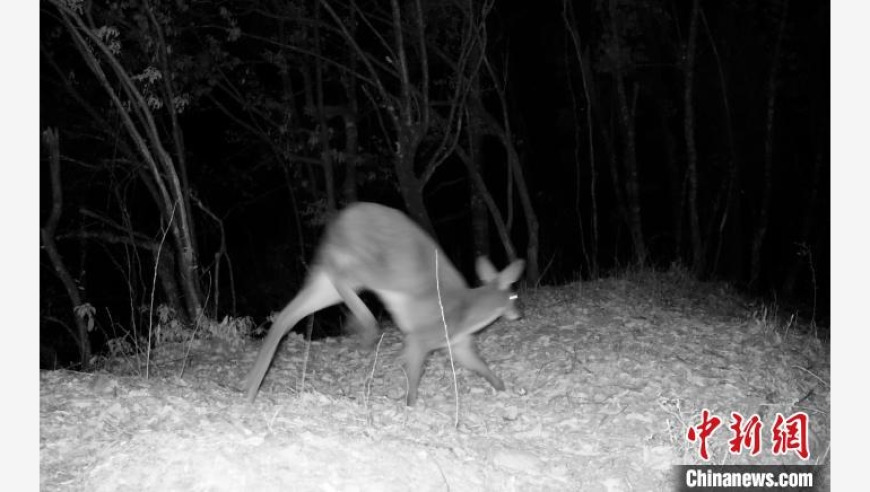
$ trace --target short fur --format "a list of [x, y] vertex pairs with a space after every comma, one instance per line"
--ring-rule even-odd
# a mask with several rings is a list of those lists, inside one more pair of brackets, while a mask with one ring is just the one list
[[[432, 238], [406, 216], [397, 210], [374, 203], [356, 203], [341, 211], [327, 227], [304, 285], [297, 295], [280, 313], [274, 322], [251, 369], [243, 382], [248, 401], [253, 402], [281, 339], [304, 317], [326, 307], [343, 302], [350, 308], [357, 320], [362, 344], [371, 348], [377, 339], [378, 329], [375, 318], [359, 297], [358, 291], [370, 290], [380, 298], [405, 336], [404, 352], [408, 381], [407, 405], [415, 403], [426, 356], [432, 351], [446, 346], [441, 310], [442, 304], [453, 355], [460, 364], [482, 376], [497, 390], [504, 390], [504, 385], [475, 351], [471, 335], [503, 316], [514, 319], [518, 316], [510, 287], [522, 273], [524, 262], [518, 259], [499, 274], [485, 257], [477, 258], [477, 271], [485, 285], [472, 290]], [[438, 249], [438, 285], [436, 289], [435, 260]]]

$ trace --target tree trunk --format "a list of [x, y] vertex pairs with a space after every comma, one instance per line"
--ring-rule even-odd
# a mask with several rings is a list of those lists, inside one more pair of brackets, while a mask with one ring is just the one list
[[[462, 159], [468, 169], [470, 180], [470, 204], [472, 241], [474, 256], [490, 256], [489, 233], [489, 227], [486, 198], [492, 199], [485, 188], [481, 187], [484, 172], [484, 161], [482, 157], [482, 138], [479, 128], [470, 120], [467, 127], [469, 150], [469, 154], [466, 159]], [[479, 94], [479, 84], [476, 83], [474, 88], [475, 94]], [[457, 153], [462, 150], [457, 147]]]
[[345, 171], [342, 191], [344, 202], [347, 204], [353, 203], [357, 201], [357, 166], [360, 159], [359, 155], [358, 140], [358, 103], [356, 93], [356, 82], [355, 78], [349, 76], [342, 79], [346, 79], [345, 88], [348, 99], [348, 103], [349, 111], [345, 113], [344, 117], [345, 139], [345, 159], [344, 163]]
[[158, 249], [153, 250], [153, 258], [157, 271], [160, 284], [164, 293], [166, 303], [179, 313], [183, 312], [184, 306], [182, 302], [175, 276], [176, 269], [175, 260], [175, 256], [171, 247], [164, 247], [160, 252], [160, 257], [158, 258], [157, 253]]
[[[161, 212], [161, 218], [170, 231], [176, 249], [178, 274], [183, 290], [188, 319], [193, 320], [201, 311], [201, 293], [198, 282], [199, 273], [198, 256], [193, 235], [193, 218], [188, 206], [190, 189], [182, 184], [186, 179], [181, 177], [175, 163], [164, 147], [156, 118], [150, 106], [127, 70], [99, 35], [97, 29], [87, 24], [78, 12], [60, 0], [49, 0], [56, 8], [82, 59], [97, 79], [116, 110], [126, 133], [151, 175], [160, 198], [156, 204]], [[106, 69], [110, 70], [117, 80], [109, 82]], [[174, 101], [164, 101], [164, 104], [174, 104]], [[166, 78], [172, 74], [163, 74]]]
[[[357, 92], [358, 81], [354, 75], [358, 69], [358, 54], [353, 50], [349, 50], [347, 63], [349, 70], [341, 74], [340, 78], [346, 95], [348, 110], [343, 116], [345, 132], [345, 159], [344, 164], [345, 170], [342, 193], [345, 204], [357, 202], [357, 166], [360, 160], [359, 153], [358, 136], [359, 106]], [[356, 8], [350, 8], [347, 14], [349, 35], [355, 39], [357, 30]]]
[[62, 191], [60, 161], [59, 138], [56, 129], [47, 129], [42, 136], [49, 150], [49, 159], [52, 193], [52, 206], [50, 214], [40, 231], [42, 245], [48, 256], [55, 272], [64, 287], [72, 305], [72, 313], [76, 324], [77, 332], [76, 342], [79, 349], [82, 370], [90, 369], [91, 350], [87, 325], [82, 317], [77, 312], [78, 308], [84, 304], [74, 280], [65, 265], [62, 258], [57, 249], [54, 239], [62, 210]]
[[688, 184], [688, 204], [689, 220], [692, 248], [692, 267], [696, 276], [702, 276], [705, 270], [705, 257], [701, 234], [697, 200], [698, 192], [698, 162], [695, 138], [694, 115], [694, 103], [693, 99], [694, 85], [695, 56], [697, 40], [699, 0], [693, 0], [690, 18], [689, 36], [686, 51], [686, 59], [684, 69], [684, 130], [686, 145]]
[[314, 39], [315, 51], [319, 55], [313, 57], [314, 61], [315, 79], [316, 109], [318, 132], [318, 139], [320, 147], [320, 158], [324, 174], [324, 183], [326, 192], [327, 212], [332, 214], [336, 209], [335, 181], [334, 174], [333, 159], [329, 139], [329, 129], [324, 104], [324, 85], [323, 76], [322, 49], [320, 26], [320, 4], [316, 3], [315, 10]]
[[[147, 0], [143, 0], [145, 8], [143, 10], [148, 16], [156, 41], [155, 45], [161, 69], [164, 75], [160, 78], [165, 110], [169, 116], [171, 136], [170, 140], [174, 156], [173, 160], [177, 165], [177, 169], [173, 166], [179, 180], [178, 187], [181, 204], [179, 211], [184, 214], [182, 224], [190, 246], [187, 252], [189, 257], [188, 262], [192, 265], [197, 266], [199, 249], [197, 244], [195, 222], [193, 218], [190, 198], [186, 156], [183, 134], [174, 103], [176, 96], [176, 91], [173, 84], [172, 69], [169, 61], [171, 50], [166, 41], [161, 24], [155, 16], [154, 11]], [[197, 299], [201, 297], [198, 282], [194, 288]]]
[[400, 191], [409, 215], [426, 231], [434, 238], [437, 238], [434, 227], [429, 216], [424, 202], [423, 193], [424, 184], [415, 174], [414, 167], [416, 152], [418, 146], [417, 139], [410, 135], [410, 130], [400, 131], [398, 147], [394, 155], [394, 164]]
[[625, 150], [623, 156], [625, 191], [628, 225], [634, 248], [636, 262], [639, 267], [646, 264], [647, 253], [643, 234], [639, 188], [639, 178], [636, 158], [634, 116], [629, 106], [625, 86], [625, 78], [621, 58], [621, 51], [620, 32], [617, 26], [617, 17], [616, 0], [610, 0], [610, 16], [613, 41], [616, 55], [614, 59], [614, 78], [617, 96], [619, 121]]
[[518, 192], [521, 205], [522, 205], [528, 234], [528, 242], [526, 250], [526, 280], [535, 285], [540, 278], [539, 259], [539, 224], [525, 179], [520, 158], [513, 143], [506, 135], [502, 138], [508, 154], [508, 164], [512, 167], [514, 181]]
[[670, 200], [669, 206], [672, 240], [673, 240], [671, 256], [672, 261], [682, 261], [682, 208], [681, 204], [682, 178], [683, 173], [676, 157], [676, 139], [670, 127], [670, 114], [666, 105], [661, 104], [658, 113], [662, 135], [664, 158], [667, 167], [668, 179], [667, 189]]
[[579, 59], [584, 91], [584, 96], [587, 108], [586, 112], [587, 136], [589, 151], [589, 168], [590, 172], [589, 193], [591, 208], [590, 217], [592, 229], [592, 238], [590, 246], [591, 254], [590, 276], [595, 280], [599, 277], [599, 249], [600, 241], [599, 236], [598, 181], [597, 162], [594, 145], [594, 129], [592, 111], [592, 104], [589, 87], [590, 73], [588, 62], [588, 46], [585, 56]]
[[[594, 130], [589, 85], [586, 80], [589, 70], [583, 50], [572, 3], [567, 0], [563, 0], [562, 8], [563, 20], [571, 37], [579, 69], [586, 109], [585, 113], [586, 135], [588, 151], [589, 181], [589, 198], [591, 206], [590, 216], [591, 232], [590, 243], [587, 252], [586, 241], [584, 237], [582, 212], [580, 204], [580, 198], [582, 194], [580, 149], [581, 145], [581, 128], [579, 122], [575, 122], [575, 159], [577, 168], [576, 199], [575, 205], [580, 233], [581, 249], [586, 261], [588, 271], [591, 278], [597, 278], [599, 269], [598, 262], [598, 241], [597, 179], [596, 160], [594, 141]], [[573, 89], [573, 83], [569, 88], [571, 94], [575, 117], [579, 114]]]
[[[526, 223], [528, 242], [526, 249], [526, 261], [525, 276], [527, 281], [531, 283], [537, 283], [540, 275], [538, 255], [539, 255], [539, 223], [523, 173], [521, 160], [510, 135], [509, 126], [502, 128], [490, 114], [482, 109], [478, 112], [484, 123], [487, 132], [500, 140], [507, 155], [508, 164], [513, 181], [512, 185], [516, 186]], [[504, 106], [505, 99], [500, 95]]]
[[[818, 212], [819, 183], [821, 174], [822, 164], [824, 157], [818, 153], [815, 157], [810, 179], [809, 184], [811, 188], [809, 197], [806, 202], [802, 220], [800, 230], [794, 242], [799, 248], [808, 247], [806, 244], [812, 230], [813, 230]], [[805, 251], [799, 250], [796, 259], [792, 262], [788, 268], [783, 285], [782, 291], [787, 298], [793, 297], [798, 276], [809, 259]]]
[[[516, 251], [510, 238], [505, 221], [478, 169], [474, 165], [472, 157], [461, 148], [457, 147], [454, 152], [466, 166], [473, 187], [471, 199], [480, 201], [483, 210], [480, 214], [483, 218], [473, 217], [473, 227], [483, 229], [482, 234], [486, 235], [487, 250], [475, 250], [475, 255], [489, 255], [489, 236], [488, 219], [491, 216], [503, 246], [510, 261], [517, 259]], [[483, 222], [482, 224], [476, 222]]]
[[755, 286], [761, 275], [762, 261], [762, 251], [769, 223], [770, 204], [772, 197], [773, 176], [774, 128], [777, 93], [777, 81], [780, 59], [781, 47], [785, 32], [788, 9], [788, 0], [784, 0], [777, 36], [772, 56], [771, 68], [768, 79], [767, 96], [767, 115], [765, 128], [763, 185], [761, 205], [758, 212], [751, 250], [750, 285]]
[[699, 8], [698, 14], [704, 25], [713, 54], [715, 58], [722, 94], [724, 123], [726, 131], [726, 137], [729, 150], [728, 176], [725, 203], [719, 223], [719, 233], [712, 267], [708, 270], [715, 274], [719, 269], [719, 263], [726, 239], [731, 240], [735, 239], [726, 233], [729, 226], [729, 218], [738, 214], [739, 202], [738, 186], [739, 182], [739, 165], [736, 146], [734, 139], [733, 125], [727, 86], [722, 63], [715, 40], [712, 35], [703, 10]]
[[[525, 179], [520, 157], [514, 144], [508, 111], [507, 100], [504, 89], [497, 83], [494, 83], [502, 111], [502, 120], [501, 124], [487, 111], [480, 104], [474, 105], [474, 109], [481, 120], [485, 131], [499, 139], [507, 155], [509, 170], [509, 175], [514, 183], [508, 183], [508, 187], [516, 186], [525, 219], [528, 237], [528, 241], [526, 249], [526, 259], [525, 278], [529, 283], [536, 284], [539, 280], [540, 275], [539, 262], [539, 223]], [[490, 64], [485, 63], [490, 77], [494, 82], [498, 80]], [[512, 221], [509, 212], [508, 224]], [[511, 207], [513, 203], [509, 202], [507, 206]]]

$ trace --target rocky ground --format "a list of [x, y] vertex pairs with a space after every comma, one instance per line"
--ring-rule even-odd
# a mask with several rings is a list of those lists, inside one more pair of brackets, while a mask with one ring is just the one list
[[[688, 428], [700, 425], [703, 408], [724, 422], [707, 440], [710, 464], [828, 464], [830, 459], [830, 350], [787, 313], [773, 313], [775, 306], [750, 305], [721, 284], [699, 284], [677, 274], [644, 273], [599, 281], [521, 291], [526, 317], [514, 322], [500, 321], [478, 335], [478, 349], [508, 388], [497, 394], [483, 379], [458, 367], [454, 373], [445, 350], [430, 355], [416, 407], [404, 406], [405, 380], [398, 358], [402, 337], [387, 319], [377, 352], [363, 353], [334, 338], [309, 343], [293, 334], [283, 342], [255, 404], [247, 404], [236, 386], [253, 362], [259, 343], [238, 349], [204, 341], [165, 347], [153, 354], [147, 379], [141, 362], [135, 370], [89, 373], [44, 370], [40, 375], [40, 491], [184, 490], [201, 491], [248, 490], [455, 490], [595, 490], [608, 491], [672, 490], [672, 465], [702, 463], [698, 443], [687, 440]], [[803, 461], [794, 451], [775, 456], [769, 436], [777, 414], [789, 416], [806, 413], [809, 458]], [[758, 417], [763, 424], [760, 454], [729, 452], [731, 413]]]

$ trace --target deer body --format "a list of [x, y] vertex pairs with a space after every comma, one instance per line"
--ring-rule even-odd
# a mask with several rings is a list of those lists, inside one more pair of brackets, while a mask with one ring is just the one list
[[[447, 345], [442, 317], [442, 306], [453, 355], [460, 364], [482, 376], [497, 390], [504, 390], [504, 384], [478, 355], [471, 335], [503, 316], [513, 319], [517, 317], [510, 285], [517, 280], [524, 266], [523, 260], [516, 261], [499, 274], [485, 258], [478, 258], [477, 271], [485, 285], [471, 290], [463, 278], [431, 237], [402, 213], [394, 209], [373, 203], [356, 203], [341, 211], [327, 227], [310, 271], [300, 292], [277, 316], [243, 385], [248, 401], [254, 400], [280, 341], [302, 318], [326, 307], [343, 302], [349, 307], [360, 325], [360, 339], [364, 346], [373, 347], [378, 335], [377, 321], [358, 295], [361, 290], [370, 290], [379, 297], [404, 335], [404, 355], [408, 379], [407, 405], [414, 405], [426, 355]], [[438, 252], [436, 285], [436, 249]]]

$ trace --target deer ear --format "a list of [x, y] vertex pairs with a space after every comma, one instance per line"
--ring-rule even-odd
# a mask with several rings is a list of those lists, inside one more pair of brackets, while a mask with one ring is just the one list
[[525, 267], [525, 261], [521, 259], [515, 261], [498, 274], [498, 281], [500, 289], [504, 290], [519, 279]]
[[483, 256], [479, 256], [476, 261], [476, 271], [479, 278], [483, 283], [490, 283], [498, 277], [498, 272], [489, 260]]

